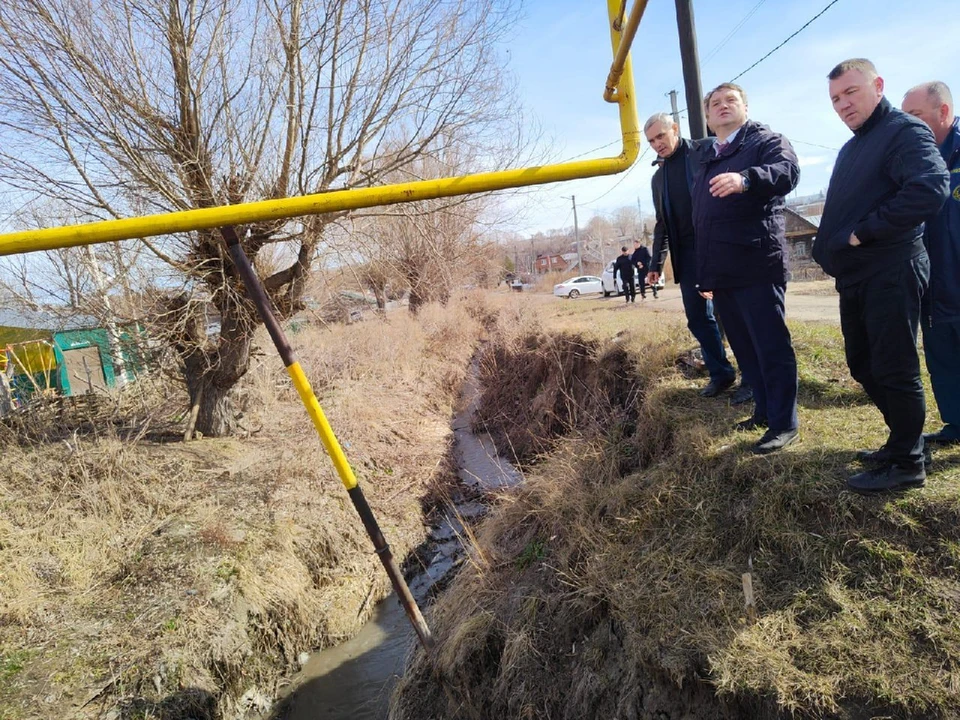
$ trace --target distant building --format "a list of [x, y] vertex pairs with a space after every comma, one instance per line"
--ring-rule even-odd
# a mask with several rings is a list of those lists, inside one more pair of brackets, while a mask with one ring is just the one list
[[[67, 395], [103, 392], [119, 383], [112, 356], [107, 332], [94, 318], [78, 315], [63, 319], [47, 312], [0, 309], [0, 373], [6, 374], [14, 399], [22, 402], [36, 393], [50, 392]], [[143, 366], [130, 331], [124, 330], [121, 334], [121, 354], [127, 379], [133, 379]]]
[[825, 193], [821, 192], [814, 195], [800, 196], [786, 199], [786, 205], [804, 218], [817, 218], [816, 224], [819, 225], [819, 218], [822, 214], [825, 201]]
[[791, 275], [794, 280], [811, 280], [824, 279], [828, 277], [814, 261], [812, 257], [812, 249], [818, 230], [823, 208], [824, 197], [822, 193], [818, 195], [789, 199], [785, 211], [786, 237], [790, 253]]
[[564, 256], [560, 254], [541, 254], [537, 256], [535, 263], [535, 272], [538, 274], [544, 274], [551, 271], [561, 271], [565, 270], [568, 264], [564, 259]]

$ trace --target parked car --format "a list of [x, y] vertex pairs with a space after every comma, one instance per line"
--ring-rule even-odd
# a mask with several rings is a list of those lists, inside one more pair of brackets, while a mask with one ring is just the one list
[[[602, 280], [604, 297], [608, 297], [612, 294], [623, 294], [623, 289], [619, 277], [615, 277], [613, 272], [614, 262], [611, 261], [602, 273]], [[662, 273], [656, 286], [658, 291], [664, 288], [665, 284], [665, 279]], [[639, 288], [639, 277], [638, 270], [635, 269], [634, 273], [635, 281]]]
[[553, 295], [561, 297], [575, 298], [582, 294], [599, 293], [603, 293], [603, 282], [600, 277], [592, 276], [577, 276], [554, 286]]

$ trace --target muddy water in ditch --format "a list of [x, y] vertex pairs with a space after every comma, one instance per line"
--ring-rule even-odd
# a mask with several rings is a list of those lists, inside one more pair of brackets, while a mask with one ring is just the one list
[[[415, 636], [395, 596], [391, 595], [378, 606], [373, 616], [356, 637], [338, 646], [324, 650], [311, 656], [282, 699], [271, 720], [372, 720], [386, 718], [390, 693], [403, 671], [405, 659], [415, 640]], [[520, 473], [497, 455], [492, 439], [485, 433], [473, 433], [472, 426], [479, 398], [478, 368], [474, 361], [466, 383], [458, 412], [453, 423], [455, 459], [461, 483], [469, 493], [492, 492], [516, 485], [521, 479]], [[463, 524], [482, 515], [486, 508], [479, 502], [460, 502], [429, 535], [435, 546], [433, 556], [425, 569], [411, 581], [411, 589], [420, 602], [427, 596], [432, 586], [443, 580], [463, 556], [461, 540]]]

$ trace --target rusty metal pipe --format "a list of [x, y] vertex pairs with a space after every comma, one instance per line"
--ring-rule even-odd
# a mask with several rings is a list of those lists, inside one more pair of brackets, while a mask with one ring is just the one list
[[428, 650], [433, 646], [432, 634], [393, 556], [389, 546], [333, 431], [326, 419], [316, 397], [272, 308], [268, 295], [241, 245], [236, 229], [232, 226], [220, 227], [221, 235], [249, 296], [253, 302], [306, 408], [352, 502], [399, 599], [423, 647]]

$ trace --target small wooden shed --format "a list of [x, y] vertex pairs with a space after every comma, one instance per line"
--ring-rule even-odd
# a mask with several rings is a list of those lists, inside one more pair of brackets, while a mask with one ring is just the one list
[[[7, 374], [14, 397], [22, 401], [39, 392], [53, 392], [65, 395], [79, 395], [106, 391], [118, 384], [117, 372], [112, 357], [107, 331], [92, 316], [74, 315], [62, 318], [49, 312], [0, 309], [0, 371]], [[121, 335], [120, 350], [126, 375], [123, 380], [132, 380], [141, 366], [129, 332], [125, 330]]]

